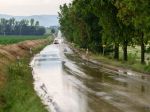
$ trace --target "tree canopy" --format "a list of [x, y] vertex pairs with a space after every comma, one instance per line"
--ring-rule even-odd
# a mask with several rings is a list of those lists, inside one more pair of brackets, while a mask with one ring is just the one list
[[14, 18], [8, 19], [1, 18], [0, 21], [0, 35], [43, 35], [45, 32], [45, 28], [39, 25], [39, 22], [34, 20], [34, 19], [29, 20], [31, 21], [27, 20], [16, 21]]
[[122, 47], [123, 53], [123, 58], [126, 62], [128, 59], [128, 51], [127, 53], [128, 46], [133, 45], [140, 45], [141, 47], [141, 63], [145, 63], [145, 47], [149, 40], [150, 32], [149, 34], [150, 24], [150, 1], [148, 0], [73, 0], [72, 4], [67, 5], [65, 4], [61, 6], [60, 5], [59, 20], [60, 24], [60, 28], [63, 34], [66, 38], [67, 40], [75, 43], [81, 47], [84, 48], [88, 48], [92, 51], [102, 53], [103, 53], [104, 50], [108, 51], [105, 53], [113, 53], [115, 59], [119, 59], [119, 46]]

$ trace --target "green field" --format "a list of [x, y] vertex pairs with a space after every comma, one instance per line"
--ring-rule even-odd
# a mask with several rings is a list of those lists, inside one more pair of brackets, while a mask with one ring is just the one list
[[46, 38], [49, 36], [47, 35], [37, 36], [31, 35], [33, 36], [21, 36], [23, 35], [19, 36], [6, 36], [0, 35], [0, 44], [3, 45], [11, 44], [16, 43], [27, 40], [34, 40], [39, 39]]

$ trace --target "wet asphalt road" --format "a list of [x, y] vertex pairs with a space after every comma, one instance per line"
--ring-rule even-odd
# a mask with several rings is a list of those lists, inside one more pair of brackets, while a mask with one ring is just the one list
[[[36, 55], [31, 63], [33, 70], [33, 76], [35, 80], [34, 83], [35, 89], [37, 93], [40, 97], [45, 105], [47, 105], [47, 109], [52, 112], [150, 112], [150, 76], [143, 76], [136, 74], [128, 74], [130, 75], [125, 74], [113, 73], [110, 71], [88, 62], [84, 61], [77, 56], [64, 44], [58, 45], [50, 45], [43, 49], [40, 54]], [[64, 53], [64, 48], [65, 50], [66, 53]]]

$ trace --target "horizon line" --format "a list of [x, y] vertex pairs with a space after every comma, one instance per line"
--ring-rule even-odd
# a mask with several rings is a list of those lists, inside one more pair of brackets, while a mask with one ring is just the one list
[[0, 13], [0, 15], [11, 16], [16, 16], [14, 17], [19, 16], [58, 16], [58, 14], [39, 14], [27, 15], [18, 15], [8, 14]]

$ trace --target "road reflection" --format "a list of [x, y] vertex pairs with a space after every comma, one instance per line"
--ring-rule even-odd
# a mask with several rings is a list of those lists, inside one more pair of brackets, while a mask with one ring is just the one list
[[[47, 109], [51, 112], [150, 112], [150, 76], [143, 76], [136, 74], [129, 73], [129, 74], [118, 73], [114, 73], [110, 70], [106, 69], [88, 62], [84, 61], [70, 51], [66, 44], [61, 44], [59, 45], [50, 45], [41, 51], [40, 54], [36, 55], [31, 63], [33, 69], [33, 73], [35, 89], [45, 105], [47, 105]], [[64, 49], [67, 54], [64, 56]]]
[[62, 55], [60, 46], [56, 45], [49, 45], [51, 46], [47, 46], [41, 53], [36, 56], [35, 57], [31, 63], [32, 63], [33, 69], [33, 74], [35, 81], [34, 86], [35, 84], [35, 89], [40, 96], [42, 97], [43, 101], [46, 105], [49, 105], [47, 107], [49, 110], [52, 109], [57, 112], [86, 112], [86, 107], [82, 107], [85, 105], [86, 100], [85, 96], [84, 96], [78, 92], [78, 91], [67, 77], [65, 77], [65, 75], [63, 71], [63, 60], [61, 55], [61, 53]]

